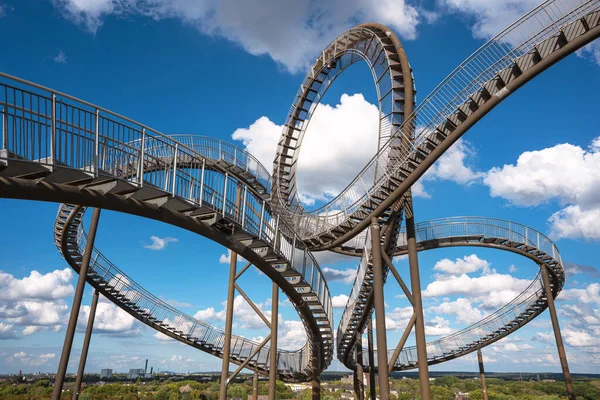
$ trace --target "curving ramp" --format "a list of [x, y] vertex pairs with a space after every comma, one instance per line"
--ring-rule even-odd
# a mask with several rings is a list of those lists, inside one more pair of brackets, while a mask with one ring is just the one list
[[[212, 151], [217, 157], [204, 156], [184, 144], [123, 116], [65, 94], [4, 74], [0, 74], [0, 106], [2, 110], [3, 141], [0, 153], [0, 197], [40, 200], [105, 208], [159, 220], [195, 232], [227, 247], [251, 262], [277, 284], [292, 302], [305, 326], [310, 341], [321, 343], [319, 369], [327, 368], [333, 356], [332, 310], [330, 293], [320, 268], [310, 252], [290, 227], [273, 212], [267, 199], [268, 179], [252, 157], [234, 151], [235, 163], [228, 162], [230, 150]], [[282, 375], [289, 372], [297, 380], [308, 380], [312, 376], [311, 345], [296, 354], [303, 360], [285, 365], [305, 365], [299, 370], [280, 371]]]
[[[552, 272], [550, 276], [552, 289], [555, 298], [563, 287], [565, 275], [559, 251], [552, 241], [539, 232], [529, 227], [509, 221], [482, 217], [456, 217], [422, 222], [416, 225], [417, 250], [422, 251], [444, 247], [471, 246], [491, 248], [516, 253], [533, 261], [541, 267], [548, 266]], [[427, 344], [428, 364], [436, 364], [456, 358], [488, 345], [512, 333], [543, 312], [548, 306], [539, 272], [536, 277], [527, 288], [508, 304], [480, 321], [462, 330]], [[366, 299], [355, 289], [361, 286], [360, 282], [356, 282], [338, 329], [338, 356], [347, 366], [356, 364], [355, 342], [354, 338], [363, 336], [353, 328], [359, 316], [351, 312], [360, 309], [365, 309]], [[417, 364], [416, 348], [412, 346], [402, 350], [393, 366], [394, 371], [416, 368]], [[395, 245], [394, 256], [407, 254], [406, 232], [402, 230]], [[370, 368], [366, 354], [362, 359], [365, 368]], [[387, 358], [391, 359], [393, 351], [388, 351]], [[351, 335], [344, 338], [351, 331]]]
[[[0, 150], [0, 197], [50, 201], [79, 206], [62, 205], [57, 219], [56, 240], [70, 264], [77, 270], [85, 235], [79, 228], [84, 206], [100, 207], [159, 220], [198, 233], [238, 253], [272, 279], [290, 299], [305, 326], [310, 343], [321, 344], [316, 367], [311, 346], [284, 355], [276, 373], [288, 380], [307, 380], [328, 366], [333, 356], [333, 327], [331, 299], [326, 280], [310, 251], [329, 250], [361, 256], [356, 280], [338, 330], [338, 358], [351, 369], [355, 363], [351, 348], [372, 311], [372, 264], [368, 226], [374, 221], [385, 226], [381, 233], [386, 257], [405, 252], [400, 225], [412, 186], [454, 142], [506, 97], [558, 61], [600, 36], [600, 0], [547, 0], [478, 49], [415, 108], [413, 74], [399, 39], [387, 28], [378, 24], [362, 24], [340, 35], [315, 59], [294, 100], [277, 149], [273, 177], [249, 153], [220, 141], [184, 135], [170, 137], [140, 123], [91, 103], [0, 72], [0, 114], [2, 126], [2, 146]], [[377, 154], [338, 197], [316, 210], [305, 210], [299, 202], [295, 176], [302, 140], [314, 111], [328, 88], [343, 71], [360, 60], [368, 64], [377, 91], [380, 129]], [[556, 295], [565, 281], [559, 255], [554, 245], [536, 231], [513, 224], [507, 227], [494, 220], [463, 219], [461, 223], [436, 221], [418, 225], [420, 250], [453, 245], [477, 245], [514, 251], [554, 270], [552, 285]], [[168, 310], [96, 251], [97, 267], [86, 279], [130, 314], [171, 337], [218, 356], [218, 337], [201, 339], [204, 326], [173, 309]], [[452, 359], [507, 335], [543, 311], [545, 302], [537, 280], [511, 303], [472, 328], [428, 344], [429, 364]], [[407, 347], [393, 367], [399, 369], [415, 368], [415, 353]], [[241, 340], [239, 353], [231, 354], [238, 364], [256, 344]], [[266, 368], [258, 359], [251, 366], [264, 373]]]
[[[600, 36], [599, 16], [600, 0], [548, 0], [525, 15], [485, 44], [461, 64], [432, 91], [412, 112], [395, 120], [402, 121], [400, 125], [393, 125], [390, 139], [380, 142], [379, 151], [350, 184], [335, 198], [319, 209], [306, 212], [291, 195], [295, 189], [292, 178], [287, 182], [283, 175], [293, 175], [303, 133], [309, 121], [313, 103], [303, 100], [312, 92], [317, 100], [318, 89], [311, 90], [314, 84], [321, 86], [321, 76], [328, 71], [321, 66], [335, 65], [337, 53], [330, 51], [332, 44], [319, 57], [307, 75], [292, 106], [279, 146], [273, 174], [274, 195], [282, 205], [276, 209], [285, 215], [288, 206], [287, 217], [310, 249], [317, 250], [356, 248], [356, 242], [351, 240], [366, 229], [373, 217], [386, 221], [390, 209], [442, 154], [478, 121], [508, 96], [549, 67]], [[397, 47], [383, 44], [383, 52], [390, 58], [402, 59], [404, 52]], [[406, 80], [411, 72], [405, 71], [401, 78], [396, 74], [376, 78], [382, 80]], [[411, 103], [398, 99], [391, 103], [404, 110]], [[376, 35], [390, 37], [389, 29]], [[395, 108], [380, 111], [383, 117]], [[395, 56], [388, 54], [398, 51]]]
[[[402, 160], [388, 167], [386, 152], [381, 150], [348, 188], [328, 205], [335, 210], [341, 204], [347, 204], [347, 193], [358, 193], [354, 187], [368, 171], [385, 171], [380, 180], [376, 180], [370, 189], [364, 191], [364, 196], [377, 201], [370, 207], [352, 218], [353, 222], [345, 232], [321, 237], [318, 241], [306, 240], [311, 249], [333, 249], [341, 253], [361, 255], [357, 276], [338, 328], [337, 341], [337, 357], [348, 367], [353, 367], [352, 343], [364, 329], [365, 324], [372, 310], [372, 263], [367, 229], [371, 218], [384, 218], [392, 205], [408, 192], [412, 184], [454, 143], [479, 120], [506, 97], [550, 66], [600, 36], [600, 0], [581, 1], [549, 0], [537, 7], [485, 44], [458, 67], [429, 95], [416, 108], [396, 134], [403, 135], [409, 127], [416, 127], [416, 133], [410, 140], [400, 142], [408, 145], [402, 149]], [[334, 224], [345, 224], [344, 215], [349, 214], [349, 210], [328, 219]], [[380, 185], [387, 188], [386, 193], [392, 192], [386, 197], [377, 195]], [[358, 250], [364, 247], [366, 251]]]
[[[222, 358], [225, 333], [176, 309], [146, 290], [111, 262], [107, 257], [94, 247], [86, 279], [88, 283], [119, 307], [146, 325], [174, 339], [210, 354]], [[81, 206], [62, 204], [59, 208], [55, 226], [55, 242], [60, 252], [71, 267], [79, 273], [87, 238], [82, 222], [86, 209]], [[259, 348], [259, 343], [234, 334], [232, 341], [230, 361], [239, 365], [250, 358], [247, 368], [268, 375], [270, 347]], [[311, 374], [308, 362], [310, 358], [309, 346], [306, 345], [297, 351], [278, 350], [278, 378], [287, 381], [301, 381]]]

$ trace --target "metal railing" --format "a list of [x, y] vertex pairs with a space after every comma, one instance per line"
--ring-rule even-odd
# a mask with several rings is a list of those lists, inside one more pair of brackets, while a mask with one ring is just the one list
[[[212, 352], [222, 353], [224, 345], [224, 332], [202, 321], [196, 319], [175, 308], [146, 290], [115, 265], [102, 253], [95, 246], [92, 252], [88, 275], [88, 281], [102, 290], [113, 292], [111, 296], [118, 303], [143, 322], [152, 327], [159, 327], [185, 342], [193, 342]], [[301, 375], [310, 376], [310, 371], [308, 363], [310, 359], [310, 346], [306, 345], [296, 351], [278, 350], [277, 366], [279, 374], [296, 376]], [[231, 355], [242, 360], [250, 356], [260, 343], [233, 334], [231, 344]], [[81, 210], [81, 216], [76, 223], [77, 234], [70, 239], [76, 243], [79, 257], [83, 254], [87, 241], [87, 235], [81, 223], [82, 216], [85, 210]], [[270, 346], [264, 346], [253, 358], [249, 367], [256, 365], [268, 370]], [[72, 206], [62, 205], [65, 217], [71, 212]], [[73, 263], [75, 257], [71, 255], [68, 259]], [[61, 249], [60, 236], [57, 245]], [[78, 272], [78, 265], [72, 265]]]
[[[560, 253], [554, 243], [543, 234], [525, 225], [495, 218], [479, 217], [453, 217], [422, 222], [415, 225], [416, 232], [417, 248], [421, 250], [445, 245], [474, 244], [509, 250], [519, 248], [531, 258], [539, 263], [544, 262], [553, 269], [558, 280], [554, 281], [555, 291], [560, 291], [564, 283], [564, 272]], [[539, 273], [531, 284], [513, 300], [497, 311], [475, 324], [458, 332], [427, 344], [427, 351], [430, 362], [442, 359], [449, 359], [490, 341], [506, 334], [503, 330], [508, 325], [515, 325], [509, 331], [515, 330], [523, 324], [520, 320], [528, 321], [528, 314], [537, 315], [546, 308], [545, 295]], [[340, 342], [348, 330], [354, 329], [349, 323], [357, 310], [363, 313], [358, 295], [364, 288], [370, 250], [370, 240], [367, 239], [354, 284], [338, 328], [338, 346], [346, 346]], [[415, 346], [404, 348], [394, 367], [400, 369], [415, 366], [417, 358]], [[405, 228], [401, 229], [394, 254], [405, 254], [407, 245]], [[394, 351], [388, 351], [389, 359]], [[369, 359], [365, 356], [363, 362]]]
[[[164, 192], [166, 196], [177, 197], [193, 205], [210, 209], [217, 215], [233, 223], [255, 238], [262, 241], [287, 262], [286, 266], [298, 272], [301, 281], [307, 282], [312, 290], [302, 295], [306, 298], [315, 296], [319, 304], [313, 311], [313, 315], [324, 313], [333, 327], [333, 318], [330, 293], [321, 269], [313, 256], [295, 232], [273, 212], [268, 202], [234, 174], [227, 171], [219, 171], [206, 166], [207, 159], [187, 146], [147, 126], [82, 100], [0, 72], [0, 112], [2, 124], [2, 148], [0, 162], [14, 160], [32, 162], [50, 169], [61, 168], [82, 171], [92, 176], [103, 176], [123, 180], [135, 187], [149, 186]], [[239, 190], [242, 197], [240, 207], [235, 204]], [[287, 268], [279, 264], [273, 268], [281, 272]], [[326, 358], [325, 367], [331, 360]]]
[[187, 146], [203, 157], [215, 160], [220, 160], [230, 165], [238, 167], [242, 172], [246, 172], [256, 178], [257, 182], [264, 188], [266, 193], [270, 194], [272, 186], [272, 180], [271, 175], [267, 169], [251, 154], [246, 150], [231, 143], [210, 137], [188, 134], [174, 134], [169, 136], [178, 142]]
[[[427, 343], [427, 358], [430, 363], [445, 361], [458, 357], [501, 338], [519, 328], [526, 323], [534, 316], [546, 309], [545, 294], [540, 273], [536, 277], [526, 289], [508, 304], [479, 322], [460, 331], [444, 337], [438, 340]], [[403, 348], [394, 366], [395, 369], [409, 369], [417, 366], [417, 356], [416, 345]], [[389, 361], [394, 351], [388, 350], [387, 355]], [[368, 363], [368, 357], [363, 357], [363, 362]], [[377, 358], [377, 351], [375, 351], [375, 361]], [[365, 354], [367, 349], [362, 349]]]
[[[562, 261], [560, 253], [555, 244], [545, 235], [540, 232], [522, 224], [495, 218], [475, 216], [460, 216], [421, 222], [415, 225], [417, 242], [421, 243], [433, 240], [462, 237], [468, 238], [472, 236], [476, 237], [495, 238], [506, 240], [513, 243], [520, 243], [543, 252], [551, 257], [562, 267]], [[405, 249], [407, 245], [405, 228], [402, 228], [398, 237], [396, 253]]]
[[[293, 217], [295, 228], [305, 239], [321, 235], [349, 221], [349, 217], [359, 210], [361, 206], [385, 186], [395, 188], [402, 179], [399, 168], [416, 152], [416, 148], [435, 134], [437, 126], [445, 122], [469, 96], [477, 92], [501, 71], [514, 64], [516, 60], [534, 50], [535, 45], [557, 34], [559, 29], [589, 13], [600, 9], [600, 0], [549, 0], [538, 6], [490, 40], [468, 58], [435, 88], [418, 106], [400, 127], [394, 130], [390, 139], [347, 187], [337, 196], [327, 204], [315, 210], [307, 211], [296, 208]], [[409, 123], [416, 128], [416, 137], [403, 137]], [[392, 153], [395, 160], [393, 165], [388, 165]]]
[[[369, 27], [359, 27], [348, 30], [334, 40], [323, 50], [310, 69], [294, 99], [284, 125], [284, 135], [293, 143], [301, 143], [312, 116], [324, 95], [339, 76], [348, 68], [360, 60], [365, 61], [372, 75], [378, 100], [379, 118], [378, 134], [379, 134], [378, 148], [387, 142], [391, 136], [393, 129], [401, 123], [404, 115], [404, 93], [401, 73], [392, 69], [389, 56], [391, 51], [385, 49], [392, 44], [384, 33]], [[310, 224], [299, 224], [294, 220], [301, 216], [310, 220], [314, 216], [320, 217], [345, 211], [344, 207], [332, 207], [326, 206], [315, 211], [305, 211], [302, 205], [295, 185], [297, 160], [299, 153], [299, 148], [290, 149], [280, 144], [273, 178], [287, 182], [288, 190], [281, 190], [279, 181], [275, 183], [274, 198], [280, 205], [282, 214], [293, 221], [301, 236], [310, 236], [315, 232], [310, 229]], [[284, 161], [293, 165], [289, 167], [283, 165]], [[375, 172], [375, 177], [382, 174]], [[307, 108], [306, 103], [311, 103]]]

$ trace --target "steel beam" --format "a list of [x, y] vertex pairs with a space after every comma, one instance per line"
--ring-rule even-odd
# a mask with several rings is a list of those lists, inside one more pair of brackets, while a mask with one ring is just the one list
[[[380, 216], [388, 209], [405, 193], [409, 190], [420, 177], [467, 131], [497, 105], [506, 98], [494, 95], [466, 119], [433, 150], [425, 160], [419, 164], [405, 180], [401, 183], [365, 218], [344, 234], [314, 249], [314, 251], [330, 250], [343, 244], [359, 234], [368, 227], [372, 218]], [[514, 79], [505, 86], [509, 94], [512, 93], [556, 63], [585, 45], [600, 37], [600, 26], [596, 26], [577, 38], [572, 40]], [[407, 117], [404, 126], [411, 126], [410, 119], [415, 123], [414, 117]]]
[[258, 400], [258, 371], [256, 370], [255, 369], [253, 379], [253, 383], [252, 400]]
[[234, 283], [235, 288], [238, 292], [246, 301], [260, 318], [261, 318], [268, 328], [271, 328], [271, 323], [266, 317], [263, 313], [250, 298], [250, 297], [246, 295], [246, 294], [237, 283]]
[[368, 346], [369, 370], [369, 377], [370, 399], [375, 400], [377, 399], [376, 395], [376, 391], [374, 358], [373, 337], [373, 326], [372, 317], [370, 317], [368, 324], [367, 332]]
[[320, 390], [321, 390], [320, 378], [321, 366], [321, 344], [313, 339], [312, 342], [311, 360], [312, 370], [312, 378], [311, 382], [312, 398], [314, 400], [320, 400], [321, 398]]
[[220, 400], [227, 400], [227, 390], [229, 374], [229, 365], [231, 349], [231, 341], [233, 325], [233, 311], [235, 292], [235, 281], [237, 265], [237, 253], [231, 251], [230, 256], [230, 267], [228, 291], [226, 310], [225, 332], [223, 352], [221, 377], [220, 386], [220, 394], [219, 396]]
[[257, 354], [266, 344], [266, 343], [270, 341], [271, 335], [269, 334], [252, 352], [238, 367], [228, 378], [228, 382], [231, 381], [236, 378], [239, 373], [248, 365]]
[[93, 296], [85, 335], [84, 342], [81, 354], [73, 395], [73, 400], [77, 400], [79, 396], [87, 358], [94, 322], [95, 316], [96, 311], [98, 302], [99, 294], [98, 290], [95, 290]]
[[570, 400], [575, 400], [576, 396], [575, 395], [567, 359], [556, 311], [554, 300], [554, 294], [553, 294], [549, 277], [547, 266], [543, 265], [541, 268], [541, 273], [544, 285], [545, 293], [547, 298], [548, 310], [549, 310], [552, 324], [557, 347], [559, 358], [565, 381], [567, 396]]
[[373, 218], [371, 226], [371, 236], [372, 246], [371, 253], [373, 268], [373, 283], [374, 303], [376, 318], [376, 331], [378, 352], [377, 363], [377, 372], [379, 380], [379, 394], [381, 400], [389, 400], [389, 388], [388, 364], [387, 355], [387, 344], [385, 318], [384, 281], [382, 260], [382, 250], [380, 234], [380, 228], [377, 219]]
[[482, 389], [483, 396], [483, 400], [488, 400], [487, 389], [485, 379], [483, 360], [481, 349], [482, 348], [478, 348], [477, 351], [477, 355], [479, 367], [480, 377]]
[[362, 365], [363, 362], [362, 357], [363, 348], [362, 347], [362, 337], [360, 337], [356, 345], [356, 369], [354, 373], [356, 400], [364, 400], [365, 396], [364, 395], [364, 373]]
[[274, 281], [272, 287], [272, 300], [271, 323], [271, 343], [269, 356], [270, 356], [269, 379], [269, 400], [275, 400], [276, 396], [277, 363], [277, 346], [278, 324], [278, 309], [279, 287]]
[[389, 372], [391, 373], [398, 358], [402, 350], [415, 323], [416, 319], [416, 315], [413, 311], [413, 314], [394, 352], [390, 360], [389, 365]]
[[[56, 400], [60, 399], [65, 376], [70, 355], [78, 317], [85, 285], [92, 252], [94, 247], [94, 243], [97, 231], [101, 208], [95, 208], [93, 212], [90, 226], [85, 250], [83, 255], [82, 262], [79, 272], [79, 276], [66, 333], [58, 369], [56, 376], [51, 399]], [[76, 207], [70, 215], [74, 215], [77, 211]]]
[[[229, 368], [231, 348], [231, 341], [233, 325], [233, 311], [237, 273], [237, 253], [231, 250], [230, 257], [230, 267], [227, 302], [226, 309], [225, 334], [223, 352], [219, 400], [227, 400], [227, 388], [229, 381]], [[236, 191], [236, 207], [239, 207], [241, 200], [241, 191], [239, 186]], [[223, 199], [223, 203], [226, 204], [227, 200], [226, 195]]]
[[411, 288], [414, 312], [416, 316], [415, 323], [415, 334], [421, 398], [423, 400], [430, 400], [430, 389], [428, 365], [423, 311], [419, 268], [416, 244], [415, 226], [414, 219], [414, 212], [411, 193], [407, 198], [405, 205], [407, 241], [411, 282]]

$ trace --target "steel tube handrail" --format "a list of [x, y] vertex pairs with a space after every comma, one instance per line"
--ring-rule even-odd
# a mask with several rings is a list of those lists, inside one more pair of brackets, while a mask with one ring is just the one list
[[[525, 225], [496, 218], [463, 216], [438, 219], [419, 223], [415, 226], [418, 251], [448, 245], [479, 245], [511, 251], [518, 251], [540, 264], [550, 265], [558, 280], [554, 282], [555, 294], [562, 289], [565, 275], [560, 253], [553, 242], [545, 235]], [[521, 319], [526, 321], [530, 319], [531, 307], [538, 307], [532, 315], [537, 315], [545, 309], [544, 292], [539, 272], [528, 287], [514, 299], [499, 309], [473, 325], [428, 344], [428, 357], [432, 363], [466, 354], [464, 347], [470, 344], [470, 351], [481, 345], [504, 336], [504, 332], [499, 332], [486, 339], [484, 335], [499, 331]], [[338, 328], [338, 354], [345, 345], [342, 341], [346, 333], [353, 329], [349, 323], [357, 311], [364, 309], [357, 301], [364, 285], [370, 257], [369, 249], [367, 247], [360, 262], [355, 282]], [[410, 356], [415, 351], [414, 346], [403, 349], [394, 368], [399, 369], [413, 368], [416, 361], [416, 355]], [[394, 254], [404, 254], [406, 250], [405, 228], [401, 228]], [[447, 342], [458, 341], [465, 346], [457, 346], [450, 352], [436, 353], [435, 349], [440, 348], [451, 349]], [[350, 366], [356, 360], [349, 359]], [[394, 351], [390, 351], [388, 356], [392, 356]]]

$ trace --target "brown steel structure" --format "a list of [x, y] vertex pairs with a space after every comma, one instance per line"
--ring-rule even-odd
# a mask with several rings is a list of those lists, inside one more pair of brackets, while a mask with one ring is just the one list
[[[89, 267], [99, 220], [101, 209], [97, 208], [94, 210], [90, 227], [89, 239], [87, 243], [81, 264], [79, 278], [74, 297], [61, 356], [52, 394], [52, 400], [59, 400], [61, 396], [63, 384], [66, 373], [79, 313], [86, 281], [87, 271]], [[92, 326], [88, 325], [91, 334]]]
[[[60, 397], [85, 282], [144, 324], [182, 342], [223, 359], [221, 397], [226, 396], [226, 384], [244, 368], [253, 370], [256, 389], [259, 373], [269, 377], [270, 398], [274, 398], [275, 379], [312, 382], [312, 398], [320, 398], [320, 374], [333, 358], [333, 327], [331, 298], [326, 280], [311, 251], [329, 250], [361, 257], [356, 279], [337, 331], [337, 357], [356, 373], [357, 396], [361, 399], [363, 370], [369, 373], [371, 397], [375, 396], [375, 371], [379, 376], [380, 398], [389, 397], [388, 372], [418, 367], [423, 400], [429, 398], [428, 365], [443, 362], [477, 350], [511, 333], [549, 307], [569, 398], [575, 398], [553, 301], [565, 282], [559, 251], [545, 236], [526, 226], [489, 218], [463, 217], [415, 223], [410, 188], [434, 162], [479, 120], [514, 91], [563, 58], [600, 36], [600, 0], [548, 0], [529, 12], [476, 51], [416, 106], [412, 71], [400, 40], [385, 26], [372, 23], [360, 25], [343, 33], [328, 45], [315, 60], [293, 102], [277, 150], [272, 180], [265, 168], [246, 151], [218, 140], [190, 135], [168, 136], [112, 111], [30, 82], [0, 73], [0, 109], [2, 128], [0, 155], [0, 197], [62, 202], [55, 224], [55, 242], [68, 263], [80, 274], [52, 398]], [[159, 220], [202, 235], [232, 250], [225, 333], [186, 315], [149, 293], [93, 247], [101, 207]], [[338, 197], [317, 210], [304, 210], [296, 186], [296, 168], [303, 137], [321, 98], [340, 74], [356, 62], [367, 62], [376, 88], [380, 118], [377, 154]], [[542, 269], [530, 286], [509, 304], [473, 326], [426, 345], [425, 340], [417, 251], [446, 246], [484, 246], [513, 252], [534, 260]], [[273, 281], [273, 307], [270, 324], [272, 335], [260, 344], [232, 334], [234, 290], [244, 293], [234, 281], [252, 264]], [[387, 351], [383, 286], [390, 271], [415, 309], [397, 348]], [[279, 289], [289, 298], [306, 327], [308, 342], [303, 348], [291, 352], [277, 349], [277, 309]], [[407, 286], [391, 261], [394, 255], [409, 254], [411, 283]], [[91, 314], [78, 376], [80, 385], [94, 320]], [[86, 207], [95, 207], [89, 238], [81, 223]], [[376, 366], [371, 321], [376, 313], [378, 354]], [[416, 348], [405, 348], [405, 342], [414, 325]], [[250, 262], [238, 273], [236, 267], [237, 254]], [[368, 324], [368, 348], [365, 357], [361, 339]], [[229, 376], [229, 363], [239, 367]]]
[[77, 400], [79, 397], [85, 369], [89, 347], [91, 339], [97, 306], [99, 298], [99, 294], [98, 290], [94, 290], [92, 301], [90, 308], [86, 330], [79, 364], [76, 379], [75, 386], [73, 394], [73, 400]]
[[484, 369], [482, 352], [481, 352], [481, 348], [477, 349], [477, 355], [479, 368], [481, 385], [482, 387], [483, 400], [488, 400], [487, 390], [487, 386], [486, 386]]

